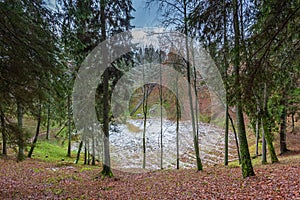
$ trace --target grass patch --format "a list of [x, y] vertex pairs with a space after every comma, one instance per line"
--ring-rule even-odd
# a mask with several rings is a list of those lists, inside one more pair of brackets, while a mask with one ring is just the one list
[[35, 172], [33, 173], [38, 173], [44, 171], [43, 169], [37, 168], [36, 168], [31, 169]]
[[285, 163], [290, 163], [296, 161], [294, 160], [298, 160], [300, 163], [300, 154], [294, 154], [296, 155], [292, 155], [284, 156], [286, 155], [280, 156], [279, 157], [279, 161]]
[[[251, 155], [255, 155], [256, 145], [257, 144], [254, 144], [249, 147], [249, 151]], [[258, 147], [259, 153], [260, 153], [262, 149], [262, 143], [260, 142], [258, 143]]]
[[[262, 165], [262, 156], [257, 156], [259, 157], [252, 158], [251, 160], [253, 167], [260, 166]], [[229, 168], [235, 168], [240, 167], [239, 162], [238, 160], [236, 160], [229, 162], [228, 165]], [[267, 164], [270, 164], [271, 162], [271, 157], [270, 159], [269, 155], [267, 155]], [[291, 159], [293, 160], [296, 158]], [[299, 157], [300, 159], [300, 154]]]
[[236, 168], [240, 167], [239, 162], [239, 160], [233, 160], [235, 161], [231, 161], [228, 163], [228, 167], [231, 168]]
[[98, 166], [84, 166], [86, 167], [82, 167], [80, 170], [80, 172], [91, 171], [95, 169], [96, 168], [98, 168]]
[[205, 123], [210, 123], [211, 117], [209, 115], [199, 114], [199, 121]]
[[81, 181], [83, 180], [75, 175], [59, 175], [57, 176], [48, 178], [45, 182], [49, 184], [59, 184], [59, 183], [64, 181], [67, 180]]
[[[228, 167], [231, 168], [235, 168], [240, 167], [239, 160], [233, 160], [235, 161], [231, 161], [228, 163]], [[253, 166], [256, 166], [261, 165], [261, 156], [257, 156], [259, 157], [256, 157], [252, 159], [251, 160]]]
[[[60, 161], [69, 162], [74, 162], [74, 158], [71, 157], [71, 158], [67, 156], [67, 145], [63, 145], [61, 144], [57, 141], [39, 141], [36, 145], [35, 149], [34, 150], [34, 158], [36, 158], [40, 159], [44, 161], [51, 162], [56, 162]], [[72, 152], [74, 156], [76, 153], [76, 152]]]
[[[252, 164], [253, 166], [257, 166], [262, 165], [262, 156], [259, 156], [252, 159]], [[267, 157], [267, 161], [270, 161], [270, 159], [271, 158]]]

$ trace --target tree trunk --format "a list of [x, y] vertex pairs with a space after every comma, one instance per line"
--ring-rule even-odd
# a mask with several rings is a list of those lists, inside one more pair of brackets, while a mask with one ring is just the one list
[[5, 116], [3, 111], [1, 109], [0, 113], [1, 123], [2, 141], [2, 154], [5, 156], [7, 156], [7, 136], [5, 126]]
[[287, 97], [285, 89], [283, 92], [283, 96], [281, 102], [282, 107], [283, 105], [283, 110], [281, 115], [280, 118], [280, 154], [282, 154], [288, 151], [286, 141], [286, 124], [287, 108], [286, 110], [287, 102]]
[[67, 156], [70, 157], [71, 157], [71, 101], [70, 97], [71, 98], [69, 94], [68, 95], [67, 105], [68, 109], [68, 145]]
[[[197, 82], [197, 75], [195, 59], [194, 51], [192, 50], [193, 69], [194, 73], [193, 80], [195, 95], [195, 117], [196, 131], [196, 135], [199, 141], [199, 119], [200, 107], [198, 107], [199, 102], [198, 99]], [[193, 45], [192, 48], [193, 49], [194, 49]]]
[[[266, 146], [265, 133], [264, 128], [262, 128], [262, 164], [267, 164], [267, 158], [266, 154], [267, 154]], [[261, 119], [261, 126], [264, 127], [263, 119]]]
[[[103, 75], [103, 126], [104, 140], [103, 138], [104, 146], [104, 156], [103, 169], [101, 173], [104, 176], [112, 177], [113, 175], [111, 169], [109, 143], [109, 109], [110, 111], [109, 104], [109, 77], [108, 70], [105, 70], [104, 74]], [[106, 16], [105, 14], [106, 0], [100, 0], [100, 12], [101, 30], [102, 42], [106, 40]], [[103, 54], [102, 59], [104, 65], [108, 64], [107, 58], [108, 57], [104, 55]]]
[[146, 166], [146, 131], [147, 115], [147, 97], [146, 95], [148, 90], [148, 86], [146, 85], [144, 85], [143, 90], [143, 99], [144, 97], [143, 106], [144, 121], [143, 136], [143, 140], [142, 138], [143, 144], [143, 162], [142, 167], [145, 168]]
[[47, 127], [46, 134], [46, 139], [49, 140], [50, 138], [50, 120], [51, 116], [50, 118], [51, 112], [50, 107], [50, 103], [48, 103], [47, 108], [47, 124], [46, 129]]
[[79, 145], [79, 146], [76, 159], [75, 164], [78, 164], [80, 157], [80, 153], [83, 145], [83, 141], [81, 141]]
[[263, 122], [263, 126], [264, 134], [268, 148], [270, 155], [272, 164], [273, 163], [278, 162], [278, 160], [273, 144], [273, 140], [271, 135], [270, 126], [270, 121], [267, 106], [268, 98], [267, 89], [267, 85], [268, 84], [264, 83], [264, 101], [262, 117]]
[[[159, 90], [160, 100], [160, 125], [161, 123], [160, 132], [160, 139], [161, 155], [160, 164], [161, 169], [163, 169], [163, 115], [162, 117], [163, 113], [163, 101], [162, 94], [163, 96], [162, 87], [162, 71], [161, 67], [162, 68], [161, 64], [160, 65], [160, 86]], [[160, 53], [160, 63], [161, 63], [161, 52]]]
[[279, 161], [276, 154], [273, 144], [273, 140], [271, 135], [270, 128], [268, 124], [269, 123], [268, 116], [264, 116], [263, 119], [263, 125], [264, 125], [263, 127], [265, 135], [266, 143], [267, 141], [268, 150], [270, 154], [272, 164], [273, 163], [277, 162]]
[[191, 68], [190, 63], [189, 46], [189, 42], [187, 36], [188, 36], [187, 11], [187, 4], [186, 0], [184, 0], [184, 30], [186, 39], [185, 40], [185, 48], [187, 56], [187, 63], [186, 61], [187, 69], [188, 89], [189, 100], [191, 116], [192, 125], [193, 137], [194, 147], [196, 159], [197, 170], [199, 171], [203, 170], [203, 168], [200, 156], [199, 145], [199, 140], [197, 136], [196, 131], [195, 117], [193, 103], [192, 92], [191, 83], [192, 85], [191, 78]]
[[235, 83], [236, 88], [237, 86], [236, 96], [236, 100], [237, 120], [238, 134], [240, 146], [240, 151], [242, 170], [242, 174], [244, 178], [247, 177], [255, 175], [253, 169], [249, 151], [246, 133], [243, 114], [242, 107], [242, 100], [240, 77], [239, 73], [240, 57], [240, 31], [239, 29], [238, 0], [234, 0], [233, 3], [233, 9], [234, 31], [234, 61]]
[[228, 109], [228, 104], [226, 104], [225, 117], [226, 117], [225, 120], [225, 133], [224, 148], [224, 165], [227, 166], [228, 164], [228, 144], [229, 140], [228, 142], [229, 128], [229, 119], [228, 114], [229, 116]]
[[259, 146], [259, 133], [260, 125], [259, 127], [260, 121], [259, 123], [260, 119], [259, 114], [256, 119], [255, 129], [256, 141], [256, 145], [255, 154], [257, 158], [259, 154], [258, 152]]
[[84, 155], [84, 165], [87, 165], [87, 149], [86, 144], [85, 142]]
[[180, 116], [179, 103], [178, 96], [179, 98], [178, 89], [178, 73], [176, 73], [176, 167], [178, 170], [180, 166], [179, 165], [179, 160], [180, 162], [179, 157], [179, 124]]
[[246, 177], [253, 176], [255, 175], [253, 169], [249, 151], [248, 145], [245, 128], [244, 124], [244, 120], [241, 106], [239, 106], [239, 108], [237, 110], [237, 118], [238, 130], [238, 134], [240, 145], [240, 152], [242, 169], [242, 173], [244, 178]]
[[262, 125], [261, 110], [262, 110], [261, 106], [261, 102], [257, 96], [255, 94], [253, 90], [253, 94], [255, 98], [257, 106], [256, 104], [256, 114], [255, 129], [256, 141], [256, 145], [255, 154], [257, 158], [259, 155], [259, 146], [260, 132], [260, 128], [263, 127], [259, 125]]
[[37, 123], [36, 132], [32, 145], [28, 154], [28, 157], [31, 158], [36, 144], [38, 139], [39, 132], [40, 132], [41, 116], [41, 111], [42, 107], [40, 104], [39, 107], [37, 119]]
[[19, 133], [18, 138], [18, 155], [17, 157], [18, 161], [21, 161], [25, 159], [24, 148], [25, 148], [25, 144], [23, 132], [23, 109], [20, 103], [18, 101], [17, 106], [17, 116]]
[[89, 165], [90, 165], [90, 147], [89, 140], [86, 144], [86, 164]]
[[92, 163], [90, 163], [94, 166], [96, 164], [95, 161], [95, 153], [96, 155], [95, 146], [95, 142], [94, 135], [92, 135]]
[[[264, 126], [263, 116], [261, 116], [261, 120], [262, 134], [262, 164], [266, 164], [267, 162], [267, 152], [266, 147], [265, 130], [264, 128], [265, 124]], [[266, 83], [264, 83], [263, 92], [263, 106], [262, 110], [264, 114], [267, 104], [267, 92]]]
[[233, 128], [235, 140], [237, 151], [239, 163], [240, 165], [241, 163], [240, 151], [238, 139], [235, 127], [232, 119], [229, 113], [228, 112], [228, 116], [230, 120], [232, 128]]
[[292, 133], [294, 133], [295, 127], [295, 112], [292, 112], [292, 118], [291, 116], [292, 120]]
[[[224, 30], [223, 34], [224, 46], [224, 69], [222, 77], [223, 77], [225, 84], [226, 91], [228, 90], [227, 77], [228, 63], [227, 59], [228, 49], [227, 28], [227, 19], [226, 6], [226, 2], [227, 1], [223, 0], [223, 20]], [[224, 165], [227, 166], [228, 164], [228, 149], [229, 125], [229, 109], [227, 97], [227, 91], [226, 94], [226, 99], [225, 118], [225, 130], [224, 149]], [[239, 160], [240, 162], [240, 157], [238, 152]]]

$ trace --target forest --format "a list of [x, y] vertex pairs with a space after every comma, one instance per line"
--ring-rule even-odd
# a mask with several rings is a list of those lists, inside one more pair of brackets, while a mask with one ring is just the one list
[[0, 199], [300, 199], [300, 193], [300, 44], [300, 0], [143, 0], [144, 18], [148, 18], [147, 11], [154, 13], [159, 21], [159, 26], [137, 28], [134, 23], [137, 0], [0, 0], [0, 161]]

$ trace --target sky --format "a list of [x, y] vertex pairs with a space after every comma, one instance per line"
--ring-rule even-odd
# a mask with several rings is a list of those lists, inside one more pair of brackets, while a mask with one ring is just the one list
[[132, 20], [132, 24], [137, 28], [152, 27], [158, 27], [160, 23], [159, 22], [159, 21], [157, 13], [157, 7], [155, 6], [150, 7], [152, 8], [146, 8], [146, 0], [133, 0], [133, 5], [136, 11], [131, 14], [136, 18]]
[[[155, 6], [150, 7], [152, 8], [146, 8], [146, 1], [148, 0], [131, 0], [133, 1], [133, 5], [136, 11], [132, 12], [133, 17], [135, 17], [136, 18], [132, 20], [132, 25], [134, 25], [136, 29], [137, 28], [154, 27], [158, 27], [160, 23], [159, 22], [157, 12], [157, 7]], [[49, 0], [49, 7], [55, 8], [55, 4], [56, 0]]]

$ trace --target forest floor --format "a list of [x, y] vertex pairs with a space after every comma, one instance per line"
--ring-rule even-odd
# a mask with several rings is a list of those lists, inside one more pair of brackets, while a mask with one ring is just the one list
[[[283, 155], [279, 155], [279, 163], [263, 165], [260, 164], [261, 156], [252, 160], [254, 166], [255, 176], [250, 177], [243, 179], [240, 167], [237, 162], [233, 162], [227, 167], [221, 165], [209, 166], [205, 165], [204, 171], [198, 172], [194, 169], [173, 169], [148, 172], [134, 173], [113, 170], [114, 178], [102, 178], [100, 174], [101, 168], [97, 166], [84, 165], [80, 164], [76, 165], [69, 160], [61, 161], [43, 161], [39, 159], [27, 159], [22, 162], [18, 162], [13, 158], [0, 158], [0, 199], [300, 199], [300, 132], [298, 127], [295, 132], [288, 135], [287, 140], [289, 151]], [[278, 141], [279, 138], [275, 137], [275, 147], [279, 150]]]
[[61, 162], [57, 163], [53, 163], [42, 161], [35, 159], [28, 159], [19, 163], [12, 159], [0, 159], [0, 199], [300, 199], [300, 156], [299, 152], [289, 152], [287, 155], [279, 156], [280, 163], [264, 165], [258, 165], [254, 167], [256, 176], [243, 179], [240, 167], [230, 167], [218, 166], [206, 167], [204, 171], [198, 172], [194, 169], [168, 170], [162, 170], [153, 172], [137, 173], [128, 173], [114, 170], [114, 178], [100, 178], [100, 167], [77, 165]]

